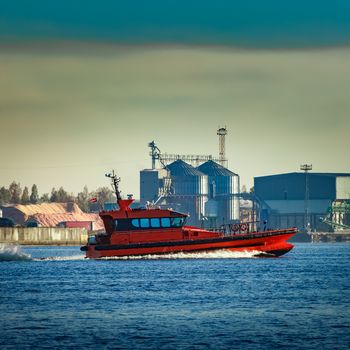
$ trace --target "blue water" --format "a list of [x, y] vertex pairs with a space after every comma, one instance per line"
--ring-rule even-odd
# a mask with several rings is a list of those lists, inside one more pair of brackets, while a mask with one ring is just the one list
[[13, 252], [14, 260], [0, 262], [0, 349], [54, 348], [99, 349], [266, 349], [274, 348], [318, 349], [349, 349], [350, 340], [350, 244], [296, 244], [296, 248], [284, 257], [274, 259], [244, 258], [236, 256], [222, 258], [197, 255], [188, 260], [180, 256], [168, 259], [118, 260], [91, 261], [83, 259], [78, 247], [22, 247], [22, 252], [32, 256], [24, 256], [18, 251]]

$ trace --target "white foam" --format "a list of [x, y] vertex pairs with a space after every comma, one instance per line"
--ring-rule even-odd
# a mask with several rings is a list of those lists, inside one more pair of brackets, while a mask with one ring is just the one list
[[252, 258], [259, 256], [263, 252], [257, 251], [240, 251], [220, 250], [216, 250], [218, 251], [205, 252], [187, 253], [181, 252], [165, 254], [153, 254], [138, 256], [109, 257], [104, 257], [99, 259], [106, 260], [150, 260], [173, 259], [229, 259]]
[[[181, 252], [165, 254], [153, 254], [138, 256], [108, 257], [100, 258], [103, 260], [161, 260], [184, 259], [230, 259], [253, 258], [263, 253], [259, 251], [241, 251], [219, 250], [218, 251], [187, 253]], [[23, 253], [20, 246], [16, 245], [9, 245], [5, 244], [0, 246], [0, 261], [74, 261], [85, 260], [85, 255], [60, 256], [55, 256], [38, 258], [34, 258], [29, 254]]]
[[31, 255], [22, 252], [20, 246], [16, 245], [1, 244], [0, 247], [0, 261], [28, 261], [32, 260], [32, 259]]
[[32, 260], [39, 261], [69, 261], [84, 260], [85, 258], [85, 256], [83, 255], [73, 255], [71, 256], [61, 256], [47, 257], [34, 259]]

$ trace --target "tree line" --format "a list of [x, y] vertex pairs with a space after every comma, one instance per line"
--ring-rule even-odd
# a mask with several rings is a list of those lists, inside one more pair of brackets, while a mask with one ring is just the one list
[[107, 187], [101, 187], [96, 190], [90, 192], [86, 185], [76, 196], [72, 193], [66, 191], [62, 186], [58, 189], [52, 188], [51, 193], [43, 193], [40, 197], [37, 185], [33, 184], [30, 191], [26, 185], [22, 190], [20, 183], [13, 181], [8, 187], [2, 186], [0, 189], [0, 205], [33, 204], [56, 202], [62, 203], [73, 202], [77, 203], [80, 208], [85, 212], [89, 212], [92, 210], [96, 210], [96, 206], [102, 207], [104, 203], [115, 201], [115, 196], [112, 190]]

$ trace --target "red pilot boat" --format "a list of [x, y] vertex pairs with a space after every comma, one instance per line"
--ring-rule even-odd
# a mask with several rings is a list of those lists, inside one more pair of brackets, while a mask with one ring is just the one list
[[255, 251], [257, 256], [278, 257], [290, 251], [294, 246], [286, 241], [297, 233], [297, 229], [293, 228], [252, 232], [248, 232], [246, 223], [246, 231], [242, 233], [244, 226], [240, 226], [241, 230], [233, 230], [233, 232], [213, 231], [185, 225], [186, 219], [188, 215], [168, 209], [147, 208], [133, 209], [129, 208], [134, 199], [122, 199], [118, 187], [119, 179], [113, 174], [106, 175], [111, 178], [117, 199], [119, 210], [101, 211], [100, 216], [103, 220], [106, 232], [89, 237], [87, 245], [80, 248], [86, 252], [86, 257], [96, 259], [107, 257], [138, 256], [153, 254], [166, 254], [180, 252], [187, 253], [223, 250], [236, 251]]

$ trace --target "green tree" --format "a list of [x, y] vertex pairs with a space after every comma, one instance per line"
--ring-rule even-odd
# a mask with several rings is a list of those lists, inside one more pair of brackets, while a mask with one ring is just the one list
[[50, 202], [57, 202], [61, 203], [74, 202], [75, 200], [74, 194], [66, 192], [62, 186], [57, 190], [54, 188], [52, 189], [50, 198]]
[[68, 193], [64, 190], [62, 186], [61, 186], [57, 192], [57, 198], [58, 196], [57, 201], [59, 202], [63, 202], [61, 203], [67, 202]]
[[14, 181], [10, 184], [9, 189], [11, 197], [10, 199], [11, 203], [15, 204], [19, 204], [21, 200], [21, 196], [22, 192], [20, 185], [20, 184]]
[[67, 193], [69, 192], [65, 191], [63, 187], [61, 186], [57, 192], [57, 201], [62, 203], [73, 202], [75, 201], [74, 195], [71, 193]]
[[40, 198], [40, 202], [42, 203], [46, 203], [50, 202], [50, 197], [48, 193], [44, 193]]
[[[113, 192], [110, 188], [106, 187], [100, 187], [95, 191], [90, 194], [91, 197], [95, 197], [97, 198], [97, 202], [100, 208], [102, 208], [105, 202], [113, 202], [116, 200], [115, 196]], [[94, 203], [90, 203], [90, 210], [93, 206], [94, 208]]]
[[29, 190], [27, 186], [25, 186], [21, 197], [21, 204], [26, 204], [30, 203]]
[[9, 190], [3, 186], [3, 187], [0, 188], [0, 205], [9, 204], [11, 201], [11, 194]]
[[76, 199], [73, 193], [68, 193], [67, 196], [66, 201], [69, 202], [75, 202], [76, 200]]
[[38, 203], [39, 199], [38, 189], [36, 184], [33, 184], [32, 188], [31, 189], [30, 201], [33, 205], [34, 204]]
[[50, 199], [50, 202], [58, 202], [58, 194], [56, 189], [54, 188], [52, 188]]
[[78, 193], [76, 200], [78, 205], [84, 212], [88, 212], [89, 210], [89, 194], [87, 186], [84, 186], [83, 191]]

